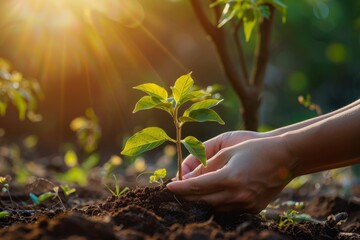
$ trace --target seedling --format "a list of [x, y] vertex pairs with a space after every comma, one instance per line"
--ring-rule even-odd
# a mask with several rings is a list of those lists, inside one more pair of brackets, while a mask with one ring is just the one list
[[64, 193], [66, 195], [64, 196], [69, 196], [77, 191], [75, 190], [77, 189], [69, 187], [67, 184], [65, 185], [60, 185], [60, 187]]
[[10, 216], [10, 213], [7, 211], [0, 211], [0, 219], [6, 218]]
[[101, 137], [101, 129], [99, 123], [98, 117], [97, 116], [92, 108], [87, 108], [85, 112], [85, 116], [79, 117], [76, 118], [71, 121], [70, 126], [71, 130], [75, 132], [77, 137], [78, 143], [86, 153], [90, 153], [96, 150], [98, 145], [98, 143]]
[[0, 184], [1, 190], [2, 192], [6, 192], [7, 193], [12, 204], [13, 204], [13, 202], [10, 192], [9, 187], [10, 189], [9, 181], [10, 183], [11, 177], [9, 176], [4, 177], [0, 176]]
[[[54, 186], [53, 188], [53, 192], [46, 192], [38, 196], [37, 197], [34, 193], [30, 193], [29, 196], [33, 203], [37, 205], [40, 204], [41, 204], [50, 199], [54, 200], [55, 199], [57, 198], [61, 204], [64, 210], [65, 208], [65, 206], [59, 195], [59, 188], [58, 186]], [[61, 187], [67, 197], [69, 195], [76, 191], [74, 188], [69, 188], [66, 184], [65, 186], [61, 186]], [[63, 190], [65, 189], [67, 189], [67, 192], [65, 191]]]
[[89, 155], [80, 165], [77, 153], [73, 150], [69, 149], [71, 150], [67, 150], [64, 156], [64, 160], [65, 164], [70, 168], [66, 172], [58, 175], [58, 178], [62, 181], [70, 183], [78, 183], [78, 184], [83, 186], [87, 184], [87, 180], [88, 174], [92, 168], [94, 168], [98, 163], [100, 159], [100, 157], [98, 153], [93, 153]]
[[77, 140], [81, 150], [85, 152], [85, 156], [82, 157], [80, 153], [80, 158], [85, 159], [80, 163], [78, 155], [75, 150], [69, 149], [65, 152], [64, 159], [65, 164], [69, 167], [69, 170], [62, 174], [59, 174], [58, 177], [61, 181], [76, 183], [83, 186], [87, 184], [87, 179], [89, 171], [97, 165], [100, 159], [99, 153], [94, 152], [97, 148], [101, 135], [101, 130], [98, 119], [98, 118], [92, 108], [88, 108], [85, 113], [85, 116], [76, 118], [71, 121], [70, 128], [77, 134]]
[[163, 169], [159, 169], [155, 171], [154, 172], [149, 178], [149, 183], [158, 183], [162, 185], [163, 184], [163, 180], [166, 176], [166, 172], [167, 173], [165, 168], [161, 168]]
[[290, 209], [283, 213], [282, 217], [281, 215], [280, 218], [279, 227], [281, 228], [288, 224], [296, 222], [304, 222], [308, 221], [316, 223], [321, 223], [321, 221], [315, 219], [310, 216], [311, 215], [305, 214], [299, 214], [296, 210]]
[[161, 185], [164, 183], [163, 179], [165, 178], [167, 173], [165, 168], [160, 168], [162, 169], [158, 169], [153, 172], [149, 171], [143, 172], [137, 176], [136, 180], [138, 183], [138, 178], [143, 175], [146, 174], [151, 174], [149, 178], [149, 183], [157, 183]]
[[[178, 156], [178, 179], [182, 181], [182, 155], [181, 144], [183, 144], [189, 152], [195, 156], [205, 166], [207, 161], [204, 144], [193, 136], [188, 136], [182, 140], [181, 130], [184, 124], [190, 122], [199, 122], [214, 121], [224, 125], [224, 122], [216, 112], [210, 108], [219, 104], [222, 100], [211, 98], [211, 94], [201, 89], [199, 90], [194, 88], [194, 82], [190, 73], [180, 77], [176, 80], [175, 85], [171, 87], [172, 93], [171, 97], [165, 89], [153, 83], [145, 83], [133, 88], [149, 94], [141, 98], [136, 104], [133, 113], [143, 110], [152, 109], [156, 108], [168, 112], [172, 118], [176, 129], [176, 139], [169, 137], [164, 130], [158, 127], [148, 127], [136, 133], [128, 139], [124, 148], [121, 153], [130, 156], [135, 156], [159, 146], [166, 141], [170, 141], [176, 144]], [[190, 101], [195, 102], [187, 109], [181, 115], [179, 111], [180, 107]]]
[[113, 174], [114, 181], [115, 187], [115, 188], [113, 191], [107, 184], [103, 183], [103, 184], [109, 191], [113, 196], [118, 197], [120, 196], [129, 190], [128, 186], [127, 188], [126, 186], [125, 188], [121, 190], [119, 185], [118, 182], [117, 178], [115, 174]]
[[40, 204], [51, 198], [53, 199], [57, 196], [56, 193], [50, 192], [46, 192], [40, 195], [41, 196], [37, 196], [33, 193], [30, 193], [29, 195], [31, 200], [32, 200], [34, 204]]

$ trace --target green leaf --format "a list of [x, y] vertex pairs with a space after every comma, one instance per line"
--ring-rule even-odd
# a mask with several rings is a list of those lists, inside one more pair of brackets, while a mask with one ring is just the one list
[[167, 173], [165, 168], [160, 168], [162, 169], [157, 169], [156, 172], [155, 170], [153, 175], [157, 177], [158, 178], [163, 178], [161, 179], [165, 178]]
[[6, 102], [1, 102], [0, 100], [0, 116], [4, 116], [6, 112], [7, 106]]
[[1, 211], [0, 214], [0, 219], [9, 217], [10, 216], [10, 212], [6, 211]]
[[270, 16], [270, 11], [269, 6], [264, 5], [260, 5], [262, 6], [259, 6], [259, 10], [261, 15], [266, 18], [269, 18]]
[[82, 186], [86, 185], [87, 183], [87, 174], [83, 169], [78, 166], [76, 166], [71, 168], [64, 174], [59, 175], [59, 177], [62, 181], [66, 182], [77, 183]]
[[121, 154], [131, 156], [135, 156], [147, 151], [155, 148], [163, 143], [167, 140], [174, 142], [176, 141], [172, 139], [165, 133], [166, 132], [162, 129], [157, 127], [151, 127], [143, 129], [139, 132], [138, 132], [128, 139], [124, 148], [121, 153]]
[[287, 6], [279, 0], [260, 0], [256, 3], [259, 5], [264, 4], [270, 4], [272, 5], [282, 13], [282, 22], [284, 23], [286, 22]]
[[41, 203], [47, 200], [48, 199], [53, 197], [56, 196], [55, 193], [51, 192], [47, 192], [42, 194], [38, 197], [39, 204], [40, 203]]
[[180, 121], [184, 123], [187, 122], [200, 122], [213, 121], [218, 122], [218, 123], [223, 125], [224, 123], [224, 122], [220, 117], [214, 110], [210, 109], [198, 109], [196, 110], [190, 111], [188, 114], [188, 116], [183, 116], [179, 118]]
[[191, 76], [191, 73], [189, 73], [178, 78], [175, 83], [174, 87], [172, 87], [172, 90], [173, 96], [176, 102], [176, 105], [181, 105], [193, 86], [194, 82]]
[[87, 156], [87, 159], [81, 164], [81, 168], [85, 171], [88, 171], [95, 167], [98, 163], [100, 159], [100, 155], [96, 153], [91, 154], [88, 158]]
[[255, 10], [253, 9], [247, 9], [244, 13], [243, 19], [244, 29], [244, 30], [246, 41], [249, 41], [250, 38], [253, 30], [255, 26], [258, 19], [257, 15], [255, 14]]
[[144, 92], [153, 97], [155, 97], [159, 99], [165, 100], [168, 98], [168, 94], [166, 90], [162, 87], [156, 84], [152, 83], [144, 83], [146, 84], [137, 85], [139, 86], [133, 87], [133, 88]]
[[76, 192], [76, 189], [74, 188], [70, 188], [67, 184], [65, 185], [60, 185], [61, 188], [66, 196], [72, 195], [71, 194]]
[[182, 140], [182, 142], [188, 151], [193, 155], [205, 166], [206, 166], [206, 160], [207, 160], [205, 151], [205, 147], [203, 143], [194, 137], [193, 136], [189, 136]]
[[211, 94], [203, 90], [195, 90], [197, 91], [193, 91], [189, 92], [183, 99], [182, 102], [183, 105], [186, 101], [187, 102], [191, 100], [196, 100], [210, 96]]
[[25, 118], [27, 108], [27, 104], [20, 93], [16, 91], [13, 91], [13, 98], [14, 104], [17, 108], [19, 113], [19, 118], [20, 120], [24, 120]]
[[[154, 182], [158, 183], [163, 183], [163, 182], [162, 178], [163, 179], [165, 178], [167, 173], [165, 168], [160, 168], [162, 169], [157, 169], [149, 178], [149, 183], [154, 183]], [[159, 181], [160, 179], [160, 182]]]
[[192, 110], [204, 109], [208, 109], [217, 105], [224, 100], [222, 98], [221, 100], [215, 99], [205, 99], [205, 100], [195, 103], [191, 106], [184, 112], [184, 116], [188, 116], [189, 112], [194, 111]]
[[71, 168], [72, 167], [76, 166], [78, 163], [78, 159], [76, 154], [73, 150], [70, 150], [66, 151], [64, 158], [64, 161], [67, 166]]
[[156, 108], [161, 109], [169, 112], [172, 104], [168, 102], [162, 102], [157, 98], [150, 96], [144, 96], [137, 102], [135, 107], [133, 111], [133, 113], [135, 113], [142, 110], [146, 110]]

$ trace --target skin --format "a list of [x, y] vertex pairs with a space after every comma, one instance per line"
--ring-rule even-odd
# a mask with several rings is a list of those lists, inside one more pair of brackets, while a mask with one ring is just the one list
[[206, 168], [203, 167], [195, 157], [191, 155], [184, 160], [183, 165], [184, 180], [171, 182], [166, 186], [176, 194], [182, 195], [186, 200], [203, 200], [209, 202], [219, 211], [230, 211], [258, 213], [267, 206], [292, 179], [298, 176], [323, 170], [346, 166], [360, 162], [360, 100], [359, 100], [343, 108], [325, 115], [266, 133], [260, 133], [245, 131], [228, 132], [220, 135], [206, 142], [205, 146], [208, 159]]

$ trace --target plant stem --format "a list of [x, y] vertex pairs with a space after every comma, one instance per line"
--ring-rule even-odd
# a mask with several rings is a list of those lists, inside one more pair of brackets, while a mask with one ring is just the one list
[[182, 158], [181, 141], [181, 127], [182, 126], [178, 125], [176, 127], [176, 141], [178, 156], [178, 180], [182, 180]]
[[182, 158], [181, 141], [181, 129], [182, 125], [180, 121], [178, 119], [178, 107], [175, 107], [173, 116], [174, 122], [176, 129], [176, 144], [178, 156], [178, 180], [182, 180]]

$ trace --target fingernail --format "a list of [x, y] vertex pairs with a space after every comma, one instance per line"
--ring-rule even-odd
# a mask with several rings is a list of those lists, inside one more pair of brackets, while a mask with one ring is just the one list
[[172, 182], [171, 182], [167, 184], [166, 187], [171, 190], [173, 187], [174, 183]]

